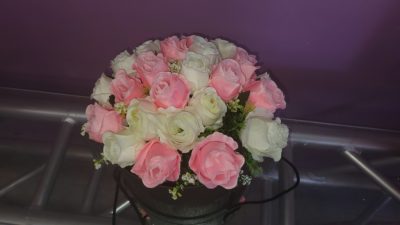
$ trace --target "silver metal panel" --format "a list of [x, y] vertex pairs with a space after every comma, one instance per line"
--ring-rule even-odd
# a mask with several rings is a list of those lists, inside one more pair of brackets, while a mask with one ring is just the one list
[[[296, 220], [295, 219], [295, 199], [294, 192], [290, 192], [285, 195], [279, 199], [279, 203], [280, 207], [279, 215], [280, 225], [294, 225]], [[280, 192], [292, 186], [294, 182], [295, 177], [289, 166], [285, 163], [281, 161], [279, 164], [279, 186]], [[291, 144], [285, 148], [282, 155], [288, 159], [289, 161], [293, 161], [293, 153], [294, 149], [292, 144]]]
[[354, 223], [356, 225], [365, 225], [370, 224], [371, 221], [377, 213], [385, 207], [392, 199], [392, 197], [390, 196], [385, 196], [387, 195], [380, 197], [379, 199], [364, 210], [356, 220]]
[[[62, 213], [43, 211], [24, 209], [1, 205], [0, 206], [0, 223], [12, 224], [21, 225], [66, 225], [111, 225], [111, 219], [104, 217], [82, 215], [69, 213]], [[134, 220], [130, 221], [122, 220], [118, 220], [118, 225], [140, 225]]]
[[11, 191], [12, 191], [31, 179], [36, 176], [43, 172], [44, 168], [45, 170], [45, 165], [43, 165], [26, 174], [14, 181], [8, 185], [4, 187], [0, 190], [0, 197], [1, 197]]
[[394, 185], [381, 174], [370, 166], [368, 164], [364, 159], [355, 153], [346, 150], [346, 151], [343, 152], [345, 156], [359, 168], [368, 176], [375, 182], [385, 191], [389, 194], [395, 199], [399, 201], [400, 201], [400, 188]]
[[46, 165], [45, 171], [36, 193], [35, 197], [32, 203], [32, 207], [36, 208], [40, 208], [45, 207], [47, 203], [54, 185], [62, 162], [64, 158], [66, 147], [70, 137], [72, 129], [75, 123], [73, 119], [69, 118], [65, 118], [63, 122], [58, 135], [55, 143], [54, 148]]

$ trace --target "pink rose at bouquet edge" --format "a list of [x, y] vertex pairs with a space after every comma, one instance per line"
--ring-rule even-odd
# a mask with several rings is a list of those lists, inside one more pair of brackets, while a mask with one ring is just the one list
[[246, 82], [246, 78], [241, 69], [239, 64], [235, 60], [231, 59], [225, 59], [216, 65], [211, 73], [210, 78], [209, 85], [215, 89], [220, 97], [226, 102], [227, 102], [237, 97], [242, 90], [243, 86]]
[[263, 75], [260, 80], [254, 82], [254, 83], [247, 89], [251, 91], [248, 99], [248, 103], [258, 108], [262, 108], [267, 110], [273, 113], [278, 109], [286, 109], [286, 104], [283, 93], [272, 79], [270, 79], [268, 75]]
[[144, 185], [149, 188], [153, 188], [160, 184], [164, 183], [166, 181], [174, 181], [178, 180], [180, 172], [180, 167], [181, 157], [177, 150], [173, 148], [166, 144], [162, 143], [157, 139], [153, 139], [145, 144], [138, 154], [136, 158], [136, 162], [132, 168], [131, 172], [139, 176], [142, 180]]
[[159, 72], [157, 79], [153, 83], [150, 90], [150, 96], [157, 107], [166, 108], [171, 107], [180, 108], [184, 108], [189, 100], [190, 92], [190, 88], [188, 84], [182, 75], [172, 73], [168, 72]]
[[162, 53], [160, 53], [156, 55], [152, 52], [145, 52], [138, 55], [135, 62], [132, 66], [137, 72], [145, 87], [149, 87], [151, 86], [153, 81], [157, 78], [158, 73], [162, 72], [166, 72], [169, 71], [168, 65], [167, 64]]
[[114, 78], [111, 83], [111, 89], [112, 93], [115, 97], [116, 102], [122, 102], [126, 105], [130, 105], [129, 104], [132, 99], [144, 97], [144, 89], [143, 85], [139, 79], [135, 77], [131, 77], [127, 74], [125, 70], [118, 70]]
[[240, 64], [248, 64], [255, 65], [257, 63], [256, 56], [252, 55], [249, 55], [247, 51], [245, 49], [238, 47], [234, 56], [234, 59]]
[[167, 38], [160, 42], [160, 45], [161, 51], [168, 60], [183, 60], [186, 56], [186, 54], [188, 50], [188, 39], [184, 38], [180, 39], [176, 36], [172, 36]]
[[123, 124], [122, 126], [123, 118], [116, 112], [111, 110], [107, 110], [96, 103], [87, 106], [86, 111], [86, 116], [88, 120], [87, 125], [86, 123], [85, 131], [89, 134], [89, 138], [99, 143], [103, 143], [102, 136], [106, 131], [110, 131], [115, 133], [121, 131], [123, 128]]
[[245, 160], [244, 157], [235, 151], [238, 147], [238, 144], [230, 137], [218, 132], [215, 132], [198, 143], [195, 146], [192, 151], [189, 161], [189, 166], [196, 174], [200, 182], [211, 190], [217, 186], [221, 186], [227, 189], [231, 189], [237, 186], [238, 179], [241, 168], [244, 164]]
[[238, 63], [240, 66], [240, 67], [246, 78], [246, 85], [247, 85], [256, 78], [256, 76], [255, 71], [260, 68], [259, 67], [254, 65], [257, 63], [256, 57], [253, 55], [249, 55], [245, 49], [238, 47], [235, 54], [234, 58]]

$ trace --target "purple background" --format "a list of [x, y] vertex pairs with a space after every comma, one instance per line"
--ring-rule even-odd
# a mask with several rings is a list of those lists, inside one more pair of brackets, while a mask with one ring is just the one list
[[199, 33], [213, 38], [218, 37], [227, 38], [257, 55], [262, 67], [261, 71], [269, 71], [285, 92], [288, 104], [287, 109], [279, 114], [291, 118], [375, 127], [400, 130], [400, 24], [400, 1], [396, 0], [302, 0], [253, 0], [178, 0], [148, 1], [121, 0], [107, 1], [103, 0], [25, 1], [0, 1], [0, 86], [20, 88], [85, 95], [90, 95], [95, 81], [106, 68], [113, 57], [126, 48], [131, 48], [151, 38], [161, 38], [174, 34], [184, 34]]

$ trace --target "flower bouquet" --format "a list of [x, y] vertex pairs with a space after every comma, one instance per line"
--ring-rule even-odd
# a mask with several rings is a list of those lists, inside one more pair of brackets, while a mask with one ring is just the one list
[[245, 50], [225, 40], [217, 39], [211, 41], [199, 36], [192, 35], [180, 37], [174, 36], [161, 40], [147, 41], [132, 51], [124, 51], [111, 62], [112, 74], [108, 75], [102, 74], [96, 83], [91, 98], [97, 102], [88, 106], [86, 110], [87, 121], [82, 128], [83, 133], [87, 133], [90, 139], [104, 144], [102, 158], [94, 160], [96, 168], [104, 163], [117, 165], [143, 183], [145, 190], [163, 186], [173, 202], [178, 202], [186, 191], [198, 187], [211, 191], [235, 189], [239, 185], [248, 185], [253, 177], [262, 172], [260, 164], [265, 156], [280, 161], [282, 149], [287, 145], [288, 129], [279, 119], [274, 117], [275, 109], [284, 109], [286, 105], [283, 93], [267, 73], [260, 75], [255, 74], [258, 68], [256, 58]]

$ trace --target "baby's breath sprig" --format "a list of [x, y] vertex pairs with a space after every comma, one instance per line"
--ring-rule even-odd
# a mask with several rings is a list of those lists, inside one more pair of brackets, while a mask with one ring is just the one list
[[119, 102], [115, 104], [114, 107], [115, 111], [119, 113], [121, 116], [125, 116], [127, 112], [127, 107], [123, 102]]
[[87, 123], [84, 123], [81, 128], [81, 133], [80, 131], [81, 136], [85, 136], [86, 132]]
[[182, 197], [182, 193], [184, 188], [184, 185], [182, 183], [178, 182], [177, 182], [175, 186], [169, 189], [168, 191], [171, 195], [171, 197], [173, 200], [177, 200], [180, 197]]
[[240, 100], [239, 99], [236, 99], [229, 101], [227, 105], [229, 110], [230, 110], [230, 111], [235, 113], [239, 111], [240, 113], [243, 109], [243, 107], [240, 103]]
[[103, 153], [102, 155], [101, 153], [101, 157], [97, 159], [93, 159], [93, 163], [96, 170], [97, 170], [101, 168], [104, 163], [105, 165], [108, 164], [108, 163], [104, 157]]
[[181, 177], [182, 182], [183, 181], [185, 186], [190, 185], [188, 184], [195, 185], [196, 183], [197, 177], [196, 175], [189, 172], [184, 173]]
[[251, 176], [244, 174], [244, 171], [242, 170], [240, 171], [239, 182], [241, 182], [243, 186], [247, 186], [251, 184], [252, 178]]
[[171, 198], [174, 200], [177, 200], [180, 196], [181, 198], [185, 187], [191, 185], [196, 185], [197, 181], [197, 177], [195, 174], [188, 172], [187, 172], [181, 175], [180, 180], [178, 180], [175, 184], [175, 186], [169, 189], [169, 193], [171, 194]]
[[168, 62], [169, 69], [171, 73], [179, 73], [181, 69], [181, 63], [179, 61], [175, 60], [176, 61], [172, 61]]

